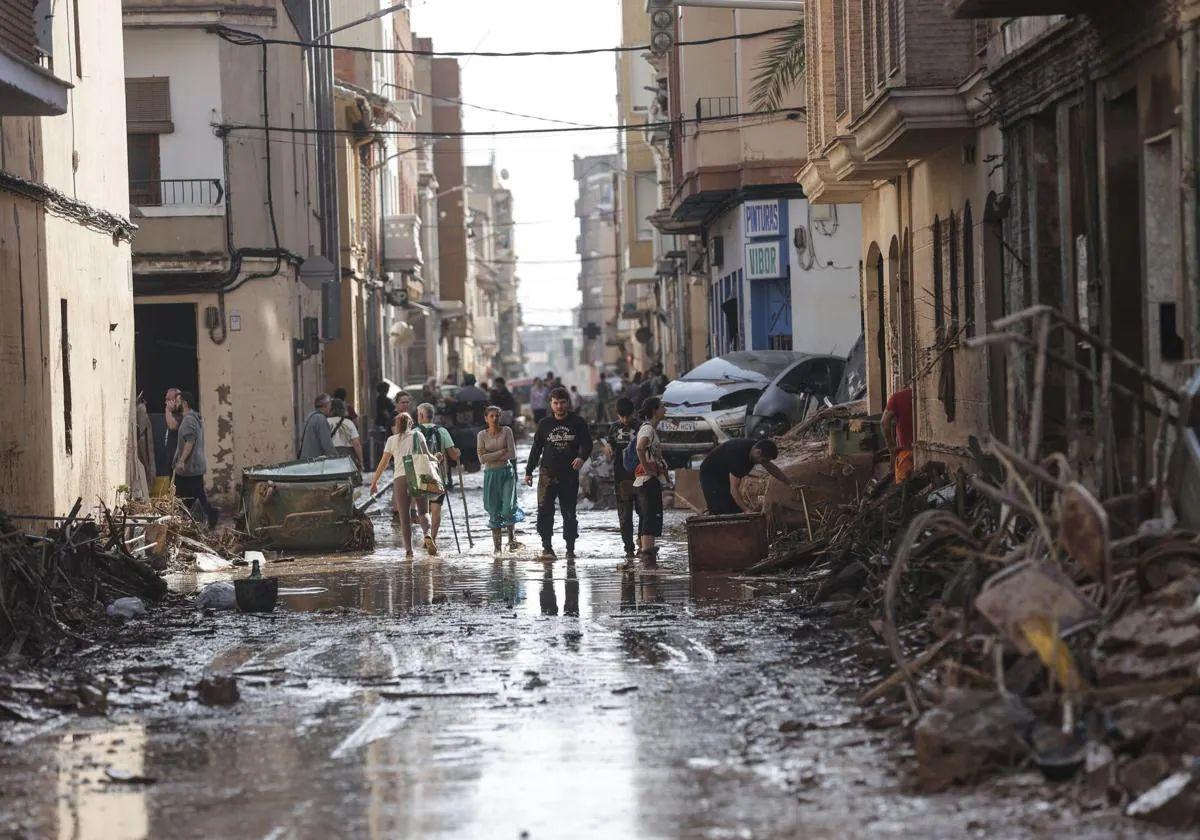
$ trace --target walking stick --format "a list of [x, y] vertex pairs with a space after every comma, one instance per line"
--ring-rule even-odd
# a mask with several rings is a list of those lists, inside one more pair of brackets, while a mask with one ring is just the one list
[[[461, 547], [456, 528], [453, 511], [452, 498], [447, 498], [445, 506], [447, 508], [452, 526], [452, 530], [456, 545], [456, 552], [461, 554]], [[452, 472], [447, 460], [446, 467], [447, 478], [452, 477]], [[447, 489], [447, 497], [451, 495], [449, 489]]]
[[468, 539], [469, 547], [473, 549], [473, 541], [469, 521], [469, 511], [467, 505], [465, 494], [465, 489], [462, 466], [460, 462], [458, 469], [460, 481], [460, 494], [464, 510], [465, 525]]

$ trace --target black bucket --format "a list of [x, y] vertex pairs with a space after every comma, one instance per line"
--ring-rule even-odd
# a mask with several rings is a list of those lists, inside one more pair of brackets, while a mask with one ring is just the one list
[[272, 612], [276, 606], [278, 595], [278, 577], [248, 577], [234, 581], [236, 602], [239, 610], [243, 612]]

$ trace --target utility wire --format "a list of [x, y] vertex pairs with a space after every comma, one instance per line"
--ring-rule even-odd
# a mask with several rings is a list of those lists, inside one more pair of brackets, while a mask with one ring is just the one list
[[[207, 29], [234, 44], [242, 45], [259, 44], [294, 46], [317, 49], [325, 49], [374, 54], [410, 55], [428, 57], [471, 57], [516, 58], [543, 56], [570, 56], [647, 51], [651, 49], [651, 45], [632, 45], [570, 50], [542, 50], [506, 52], [500, 51], [431, 51], [396, 48], [380, 48], [314, 43], [298, 40], [263, 38], [255, 33], [218, 25]], [[791, 31], [792, 26], [782, 26], [753, 32], [676, 42], [675, 46], [682, 47], [707, 45], [725, 42], [747, 40]]]
[[[586, 132], [599, 130], [624, 132], [677, 126], [694, 125], [746, 118], [765, 117], [778, 114], [807, 114], [804, 106], [763, 111], [745, 112], [710, 117], [682, 119], [652, 123], [620, 124], [601, 126], [566, 126], [554, 128], [537, 128], [473, 131], [445, 132], [386, 129], [371, 129], [370, 133], [387, 136], [455, 138], [460, 137], [553, 134]], [[267, 131], [288, 134], [327, 134], [359, 136], [365, 132], [357, 129], [323, 129], [281, 126], [267, 126], [244, 124], [224, 124], [217, 127], [229, 131]]]

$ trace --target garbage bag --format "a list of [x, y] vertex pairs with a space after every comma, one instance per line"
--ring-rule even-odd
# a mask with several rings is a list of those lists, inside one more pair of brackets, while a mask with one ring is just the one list
[[229, 610], [236, 609], [236, 597], [234, 584], [229, 581], [217, 581], [207, 585], [200, 593], [196, 602], [197, 607], [202, 609]]
[[145, 604], [140, 598], [134, 597], [123, 597], [116, 600], [107, 606], [106, 611], [107, 615], [112, 618], [120, 617], [126, 619], [138, 617], [145, 613]]

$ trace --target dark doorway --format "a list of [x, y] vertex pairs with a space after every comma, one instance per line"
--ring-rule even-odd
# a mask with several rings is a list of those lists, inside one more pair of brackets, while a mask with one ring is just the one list
[[135, 304], [135, 370], [137, 391], [144, 395], [154, 430], [156, 443], [156, 461], [160, 475], [169, 475], [172, 454], [165, 451], [165, 424], [163, 410], [165, 395], [169, 388], [176, 388], [196, 394], [199, 399], [197, 314], [195, 304]]
[[[1107, 102], [1104, 115], [1104, 203], [1108, 272], [1104, 279], [1107, 289], [1108, 307], [1103, 316], [1107, 322], [1113, 346], [1136, 364], [1144, 366], [1143, 298], [1141, 254], [1142, 219], [1138, 209], [1141, 205], [1140, 169], [1141, 165], [1141, 145], [1138, 126], [1138, 104], [1136, 88]], [[1120, 475], [1128, 476], [1141, 466], [1136, 441], [1131, 439], [1135, 434], [1132, 410], [1115, 410], [1113, 419], [1117, 438]], [[1114, 380], [1136, 394], [1140, 391], [1140, 379], [1122, 366], [1114, 366]]]

